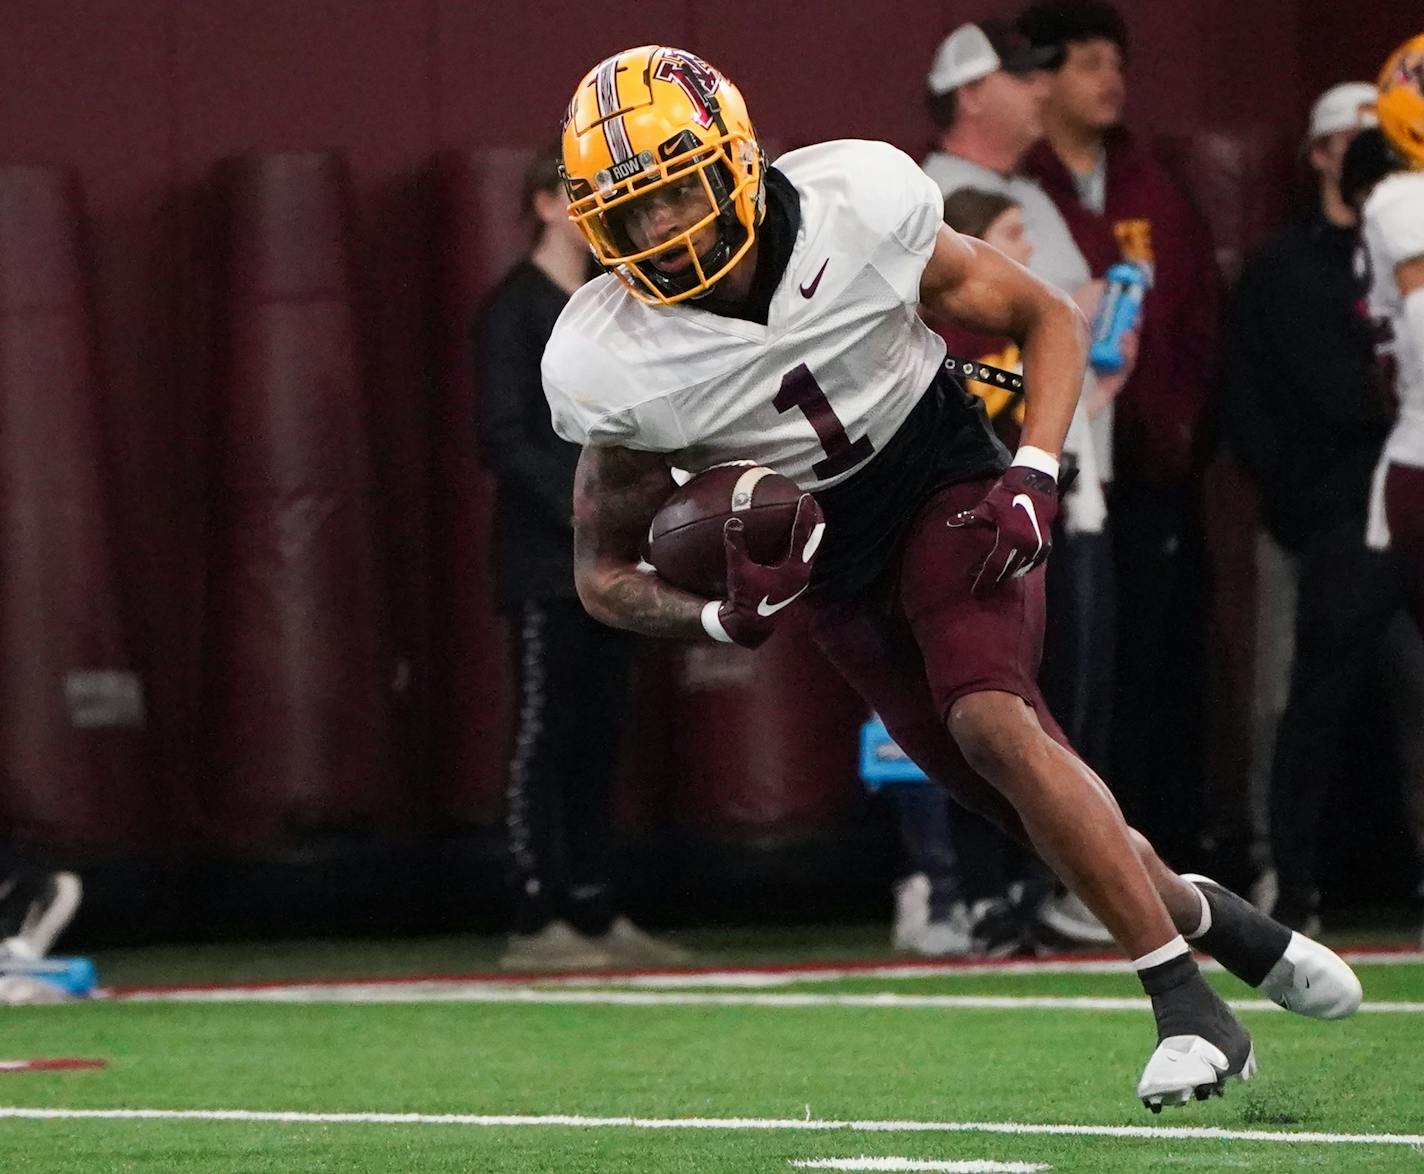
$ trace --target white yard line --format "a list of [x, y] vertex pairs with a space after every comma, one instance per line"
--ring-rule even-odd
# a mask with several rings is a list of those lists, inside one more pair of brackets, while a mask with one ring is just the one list
[[[771, 987], [862, 979], [890, 979], [901, 980], [942, 977], [975, 977], [996, 975], [1075, 974], [1132, 974], [1132, 963], [1124, 959], [1068, 959], [1040, 960], [1031, 959], [975, 962], [950, 961], [893, 963], [870, 967], [809, 967], [801, 969], [747, 968], [697, 972], [675, 971], [637, 974], [621, 977], [614, 975], [549, 976], [547, 985], [575, 986], [605, 986], [612, 985], [674, 989], [688, 987]], [[1424, 951], [1353, 950], [1340, 953], [1342, 958], [1353, 965], [1424, 965]], [[1198, 961], [1204, 971], [1221, 971], [1220, 964], [1203, 957]]]
[[847, 1159], [823, 1159], [796, 1161], [790, 1163], [794, 1168], [845, 1171], [910, 1171], [939, 1172], [943, 1174], [1031, 1174], [1051, 1170], [1050, 1165], [986, 1160], [925, 1161], [896, 1157], [861, 1157]]
[[53, 1120], [153, 1120], [335, 1125], [456, 1126], [482, 1128], [562, 1127], [583, 1128], [626, 1128], [652, 1130], [901, 1133], [960, 1133], [1043, 1136], [1113, 1137], [1151, 1140], [1232, 1141], [1290, 1144], [1424, 1146], [1424, 1134], [1346, 1134], [1193, 1127], [1173, 1127], [965, 1122], [732, 1118], [641, 1118], [629, 1116], [428, 1114], [408, 1113], [328, 1113], [281, 1111], [130, 1109], [81, 1109], [0, 1107], [0, 1119]]
[[[1145, 997], [922, 995], [889, 992], [832, 994], [801, 992], [776, 993], [603, 990], [564, 990], [500, 985], [432, 982], [382, 985], [356, 984], [348, 985], [324, 984], [250, 988], [245, 987], [136, 992], [114, 997], [125, 1002], [262, 1003], [351, 1003], [374, 1004], [409, 1003], [454, 1003], [655, 1007], [869, 1008], [874, 1009], [1142, 1011], [1149, 1005]], [[1361, 1013], [1424, 1014], [1424, 1002], [1363, 1002]], [[1231, 1001], [1232, 1006], [1242, 1011], [1281, 1010], [1272, 1001], [1247, 999]]]
[[[284, 989], [290, 986], [348, 988], [363, 986], [375, 988], [416, 987], [435, 989], [457, 986], [523, 987], [535, 983], [547, 987], [622, 987], [672, 989], [707, 987], [728, 988], [764, 988], [865, 979], [905, 980], [922, 978], [1081, 974], [1131, 974], [1132, 966], [1127, 960], [1098, 957], [967, 962], [959, 961], [890, 963], [866, 966], [747, 967], [721, 970], [613, 971], [595, 973], [523, 975], [478, 974], [396, 978], [314, 980], [298, 984], [259, 982], [235, 984], [220, 989]], [[1424, 965], [1424, 951], [1370, 950], [1343, 951], [1341, 956], [1353, 965]], [[214, 986], [164, 985], [123, 988], [102, 995], [124, 998], [219, 989]], [[1222, 968], [1208, 958], [1199, 959], [1203, 971], [1218, 971]]]

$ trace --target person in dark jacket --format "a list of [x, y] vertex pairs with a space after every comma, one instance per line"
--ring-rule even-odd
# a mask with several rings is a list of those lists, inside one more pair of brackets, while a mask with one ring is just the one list
[[1094, 0], [1045, 0], [1024, 11], [1016, 26], [1035, 46], [1057, 49], [1044, 114], [1045, 138], [1028, 151], [1023, 167], [1055, 202], [1095, 276], [1122, 259], [1148, 267], [1153, 283], [1144, 303], [1136, 367], [1109, 411], [1097, 418], [1101, 474], [1106, 485], [1118, 604], [1111, 775], [1125, 810], [1175, 854], [1192, 851], [1201, 780], [1200, 743], [1205, 597], [1199, 502], [1206, 413], [1212, 392], [1220, 282], [1205, 223], [1164, 167], [1121, 127], [1128, 35], [1122, 16], [1112, 5]]
[[[1348, 82], [1324, 92], [1312, 110], [1305, 154], [1319, 193], [1307, 211], [1248, 261], [1230, 300], [1224, 365], [1228, 438], [1238, 459], [1260, 491], [1265, 529], [1284, 558], [1265, 547], [1263, 587], [1295, 584], [1294, 651], [1286, 706], [1277, 731], [1269, 787], [1270, 840], [1278, 887], [1273, 913], [1280, 922], [1309, 934], [1319, 929], [1316, 865], [1324, 800], [1343, 763], [1346, 723], [1367, 674], [1376, 664], [1387, 620], [1406, 606], [1404, 577], [1393, 553], [1366, 546], [1366, 518], [1372, 478], [1392, 416], [1377, 377], [1370, 326], [1358, 307], [1356, 211], [1340, 191], [1341, 168], [1347, 149], [1363, 127], [1373, 125], [1373, 85]], [[1394, 676], [1402, 688], [1408, 676]]]
[[525, 175], [522, 210], [534, 233], [532, 249], [493, 290], [474, 329], [479, 441], [485, 462], [497, 480], [495, 539], [497, 593], [513, 627], [518, 685], [517, 726], [506, 794], [508, 846], [515, 879], [515, 926], [501, 965], [511, 969], [586, 968], [616, 965], [658, 966], [686, 960], [681, 950], [652, 938], [620, 914], [610, 885], [611, 793], [616, 771], [630, 650], [630, 638], [591, 619], [576, 596], [573, 577], [572, 494], [579, 449], [554, 435], [539, 367], [547, 340], [570, 294], [596, 272], [583, 237], [567, 217], [556, 146], [535, 156]]

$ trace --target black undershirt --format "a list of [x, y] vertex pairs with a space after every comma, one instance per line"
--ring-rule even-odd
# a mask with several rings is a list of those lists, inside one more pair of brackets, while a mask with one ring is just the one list
[[756, 266], [750, 290], [746, 298], [735, 302], [718, 298], [716, 290], [694, 303], [700, 308], [719, 315], [767, 324], [771, 302], [789, 264], [801, 223], [799, 194], [793, 184], [774, 167], [767, 167], [765, 179], [766, 212], [756, 236]]

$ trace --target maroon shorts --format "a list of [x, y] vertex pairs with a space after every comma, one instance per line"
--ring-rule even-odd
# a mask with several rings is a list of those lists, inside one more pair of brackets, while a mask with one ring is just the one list
[[1412, 611], [1420, 627], [1424, 629], [1424, 469], [1392, 463], [1387, 470], [1384, 488], [1384, 505], [1392, 546], [1404, 564], [1410, 592]]
[[993, 543], [993, 532], [980, 528], [948, 528], [950, 516], [977, 505], [993, 482], [990, 478], [948, 486], [931, 497], [911, 524], [894, 578], [853, 600], [821, 603], [809, 598], [807, 611], [811, 635], [827, 658], [882, 718], [893, 738], [929, 776], [949, 787], [959, 800], [1023, 839], [1017, 815], [1007, 801], [967, 766], [944, 722], [952, 704], [970, 693], [993, 690], [1016, 694], [1036, 709], [1041, 724], [1057, 741], [1068, 743], [1043, 703], [1036, 680], [1042, 649], [1045, 617], [1044, 570], [1006, 582], [982, 599], [970, 594], [973, 577]]

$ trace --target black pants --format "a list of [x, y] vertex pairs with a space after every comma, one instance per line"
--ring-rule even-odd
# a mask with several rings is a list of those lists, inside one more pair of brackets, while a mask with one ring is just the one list
[[1300, 555], [1294, 656], [1289, 696], [1277, 733], [1270, 788], [1270, 840], [1280, 885], [1280, 908], [1293, 918], [1312, 911], [1317, 903], [1317, 868], [1321, 817], [1326, 796], [1343, 765], [1346, 720], [1368, 670], [1376, 663], [1380, 637], [1394, 615], [1407, 606], [1406, 582], [1401, 566], [1392, 553], [1365, 547], [1362, 522], [1353, 520], [1311, 535]]
[[565, 918], [583, 933], [605, 933], [616, 912], [610, 888], [611, 795], [617, 769], [629, 655], [628, 637], [591, 619], [576, 600], [526, 601], [510, 616], [514, 624], [518, 699], [515, 745], [508, 778], [506, 827], [515, 885], [515, 932], [535, 933], [556, 918]]
[[47, 872], [17, 850], [0, 845], [0, 940], [18, 932], [32, 902], [38, 897]]
[[1131, 824], [1144, 832], [1167, 860], [1189, 858], [1199, 843], [1202, 782], [1204, 660], [1207, 569], [1203, 550], [1196, 484], [1162, 487], [1115, 482], [1109, 496], [1117, 607], [1116, 674], [1113, 702], [1110, 772], [1105, 776]]
[[1108, 533], [1067, 534], [1060, 526], [1055, 528], [1053, 553], [1047, 563], [1047, 607], [1044, 654], [1039, 681], [1049, 708], [1084, 761], [1104, 778], [1111, 777], [1110, 750], [1112, 727], [1116, 598], [1111, 540]]

